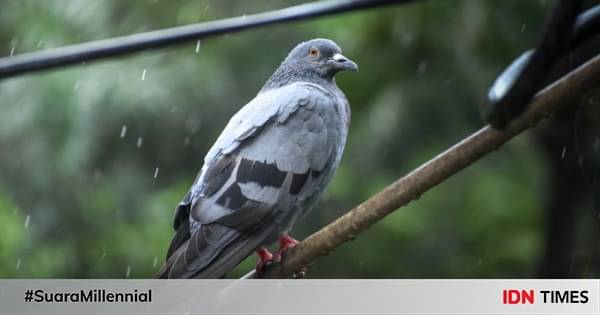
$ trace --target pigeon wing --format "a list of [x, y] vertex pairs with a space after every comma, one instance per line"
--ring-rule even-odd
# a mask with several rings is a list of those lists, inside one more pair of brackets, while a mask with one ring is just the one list
[[312, 197], [320, 186], [324, 186], [325, 170], [334, 158], [335, 147], [339, 145], [340, 136], [334, 126], [339, 115], [334, 97], [321, 87], [310, 83], [296, 83], [261, 93], [234, 115], [205, 158], [205, 165], [187, 197], [178, 207], [175, 225], [185, 231], [181, 223], [184, 215], [189, 213], [191, 230], [185, 233], [187, 240], [178, 239], [178, 246], [172, 246], [167, 271], [169, 277], [221, 277], [274, 234], [280, 233], [272, 223], [275, 216], [286, 216], [280, 211], [288, 211], [293, 208], [291, 204], [284, 204]]

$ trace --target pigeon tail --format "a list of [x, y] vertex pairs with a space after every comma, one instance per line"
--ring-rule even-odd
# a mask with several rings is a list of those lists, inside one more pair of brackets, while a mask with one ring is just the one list
[[[168, 259], [155, 276], [155, 278], [167, 279], [168, 278], [183, 278], [214, 279], [223, 278], [228, 273], [267, 241], [271, 233], [271, 229], [265, 229], [255, 234], [242, 233], [226, 227], [227, 231], [235, 231], [231, 234], [226, 232], [219, 237], [220, 248], [216, 251], [210, 246], [204, 251], [197, 252], [199, 256], [206, 256], [210, 257], [212, 252], [218, 253], [202, 267], [198, 269], [194, 266], [188, 265], [188, 261], [192, 261], [186, 255], [186, 251], [195, 250], [194, 248], [188, 248], [189, 242], [194, 242], [193, 238], [189, 240], [177, 249]], [[195, 247], [195, 243], [191, 246]]]

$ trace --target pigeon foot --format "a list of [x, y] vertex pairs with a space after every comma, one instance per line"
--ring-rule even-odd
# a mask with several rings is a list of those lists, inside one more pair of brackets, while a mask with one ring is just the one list
[[274, 257], [275, 262], [279, 262], [281, 259], [282, 254], [289, 249], [296, 246], [299, 242], [297, 240], [286, 234], [284, 234], [280, 236], [279, 241], [279, 249], [275, 252]]
[[[281, 261], [282, 256], [284, 252], [291, 248], [295, 247], [298, 243], [300, 242], [287, 234], [283, 234], [279, 239], [279, 243], [280, 247], [273, 255], [273, 259], [275, 263]], [[308, 266], [304, 266], [299, 272], [292, 274], [292, 278], [303, 278], [308, 270]]]
[[274, 263], [274, 258], [273, 254], [268, 251], [265, 247], [260, 247], [256, 252], [259, 257], [259, 261], [257, 263], [255, 268], [256, 272], [259, 276], [263, 276], [261, 275], [264, 274], [264, 269], [273, 263]]
[[[274, 253], [269, 252], [265, 247], [260, 247], [256, 252], [259, 257], [259, 260], [256, 265], [255, 269], [258, 276], [261, 277], [264, 275], [265, 268], [269, 267], [271, 264], [278, 263], [281, 261], [283, 253], [291, 248], [296, 246], [300, 242], [285, 233], [279, 239], [279, 249]], [[291, 278], [303, 278], [308, 270], [307, 265], [298, 272], [293, 274]]]

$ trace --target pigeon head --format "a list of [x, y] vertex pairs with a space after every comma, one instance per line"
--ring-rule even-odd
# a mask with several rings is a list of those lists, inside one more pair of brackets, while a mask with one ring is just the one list
[[317, 72], [324, 77], [332, 77], [340, 71], [344, 70], [357, 71], [358, 67], [354, 62], [342, 55], [340, 47], [333, 41], [326, 39], [314, 39], [298, 45], [292, 50], [282, 65], [285, 66], [291, 66], [309, 71], [313, 71]]
[[263, 90], [283, 86], [290, 83], [298, 81], [305, 81], [317, 83], [322, 83], [333, 82], [333, 78], [338, 72], [346, 70], [351, 71], [358, 71], [358, 67], [356, 63], [342, 55], [340, 47], [334, 42], [328, 39], [314, 39], [299, 44], [291, 51], [266, 84]]

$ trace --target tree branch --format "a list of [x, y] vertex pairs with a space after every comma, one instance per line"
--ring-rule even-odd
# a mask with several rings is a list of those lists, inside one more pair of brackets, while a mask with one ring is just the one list
[[[310, 236], [293, 248], [286, 252], [280, 263], [274, 264], [265, 270], [263, 277], [276, 278], [288, 277], [346, 242], [352, 239], [395, 210], [406, 205], [437, 185], [489, 153], [493, 152], [509, 140], [524, 131], [535, 126], [539, 121], [549, 116], [562, 106], [567, 106], [572, 99], [597, 86], [600, 82], [600, 54], [536, 94], [525, 114], [514, 120], [504, 131], [494, 130], [489, 125], [481, 129], [387, 187], [335, 221]], [[257, 278], [256, 274], [253, 270], [242, 278]]]

